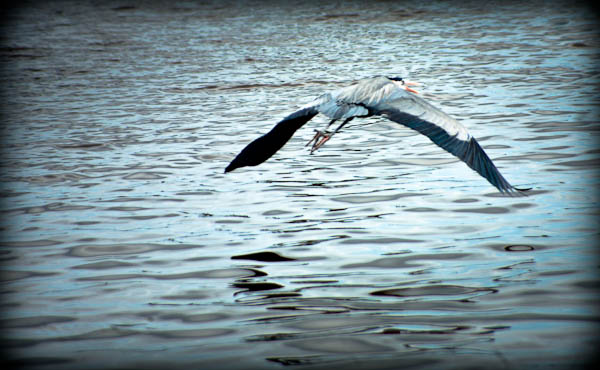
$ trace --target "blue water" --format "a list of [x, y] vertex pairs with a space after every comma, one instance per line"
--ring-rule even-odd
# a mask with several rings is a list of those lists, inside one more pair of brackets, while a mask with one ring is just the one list
[[[10, 11], [1, 26], [2, 170], [1, 197], [2, 318], [6, 362], [36, 369], [137, 368], [276, 369], [286, 365], [304, 369], [396, 369], [401, 368], [572, 369], [591, 363], [598, 344], [598, 302], [599, 70], [597, 19], [590, 9], [569, 3], [493, 4], [422, 4], [399, 2], [319, 4], [221, 2], [129, 5], [118, 2], [35, 4]], [[319, 94], [374, 75], [402, 76], [421, 82], [420, 95], [466, 125], [512, 185], [532, 188], [527, 197], [503, 197], [485, 179], [417, 133], [380, 118], [356, 119], [312, 156], [304, 145], [329, 120], [316, 116], [280, 151], [264, 164], [223, 174], [224, 168], [246, 144]]]

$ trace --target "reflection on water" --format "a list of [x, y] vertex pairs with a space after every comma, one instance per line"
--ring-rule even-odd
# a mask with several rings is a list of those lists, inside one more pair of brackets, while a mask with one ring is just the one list
[[[346, 2], [344, 7], [310, 1], [300, 6], [280, 4], [196, 3], [129, 5], [118, 3], [60, 3], [13, 10], [2, 25], [2, 158], [2, 325], [8, 362], [28, 368], [280, 368], [285, 365], [306, 368], [468, 368], [575, 368], [587, 363], [598, 344], [597, 271], [599, 156], [597, 19], [587, 9], [569, 4], [497, 4], [492, 12], [477, 1], [449, 9], [440, 4]], [[510, 198], [502, 195], [463, 164], [416, 133], [379, 118], [355, 120], [313, 156], [303, 145], [327, 119], [317, 117], [266, 164], [223, 175], [223, 169], [238, 151], [280, 119], [323, 92], [375, 74], [410, 77], [423, 83], [423, 96], [465, 124], [513, 185], [533, 188], [529, 197]]]

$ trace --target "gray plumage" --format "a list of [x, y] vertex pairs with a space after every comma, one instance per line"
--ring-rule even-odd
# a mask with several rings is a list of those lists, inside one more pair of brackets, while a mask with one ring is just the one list
[[[226, 173], [243, 166], [255, 166], [267, 160], [287, 142], [294, 132], [319, 113], [326, 115], [332, 120], [330, 124], [339, 119], [344, 119], [344, 123], [330, 135], [318, 132], [315, 138], [314, 151], [327, 140], [347, 122], [357, 117], [381, 116], [415, 130], [426, 136], [434, 143], [460, 159], [502, 192], [515, 193], [525, 190], [515, 188], [507, 182], [477, 142], [460, 123], [410, 91], [415, 91], [405, 86], [405, 81], [399, 78], [380, 77], [362, 79], [355, 84], [323, 95], [282, 120], [269, 132], [250, 143], [229, 165], [225, 170]], [[316, 140], [320, 136], [325, 138], [318, 146]]]

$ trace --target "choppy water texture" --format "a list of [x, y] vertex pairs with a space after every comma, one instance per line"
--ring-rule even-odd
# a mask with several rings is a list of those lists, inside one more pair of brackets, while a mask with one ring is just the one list
[[[598, 347], [598, 137], [599, 71], [597, 17], [587, 8], [566, 3], [494, 4], [474, 3], [348, 2], [332, 4], [232, 3], [217, 1], [211, 3], [41, 2], [9, 12], [1, 24], [2, 102], [2, 330], [8, 362], [36, 369], [128, 368], [329, 369], [465, 368], [469, 366], [510, 369], [573, 368], [584, 365]], [[533, 188], [528, 197], [504, 197], [462, 163], [413, 132], [379, 118], [357, 119], [312, 156], [303, 145], [327, 119], [316, 117], [274, 157], [261, 166], [223, 174], [224, 166], [252, 139], [322, 92], [377, 74], [408, 77], [423, 83], [422, 95], [465, 124], [513, 185]]]

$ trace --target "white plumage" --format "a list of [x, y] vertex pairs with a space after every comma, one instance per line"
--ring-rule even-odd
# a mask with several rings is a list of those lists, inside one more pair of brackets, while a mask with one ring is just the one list
[[320, 112], [331, 119], [329, 126], [341, 118], [344, 122], [333, 132], [318, 132], [309, 143], [314, 142], [311, 152], [317, 150], [349, 121], [357, 117], [381, 116], [415, 130], [426, 136], [434, 143], [460, 159], [502, 192], [515, 193], [527, 190], [515, 188], [507, 182], [484, 151], [463, 125], [454, 119], [416, 95], [416, 91], [410, 88], [414, 84], [403, 79], [378, 76], [361, 80], [354, 84], [322, 95], [296, 112], [283, 119], [269, 132], [247, 145], [224, 171], [229, 172], [240, 167], [257, 165], [267, 160], [287, 142], [294, 132]]

